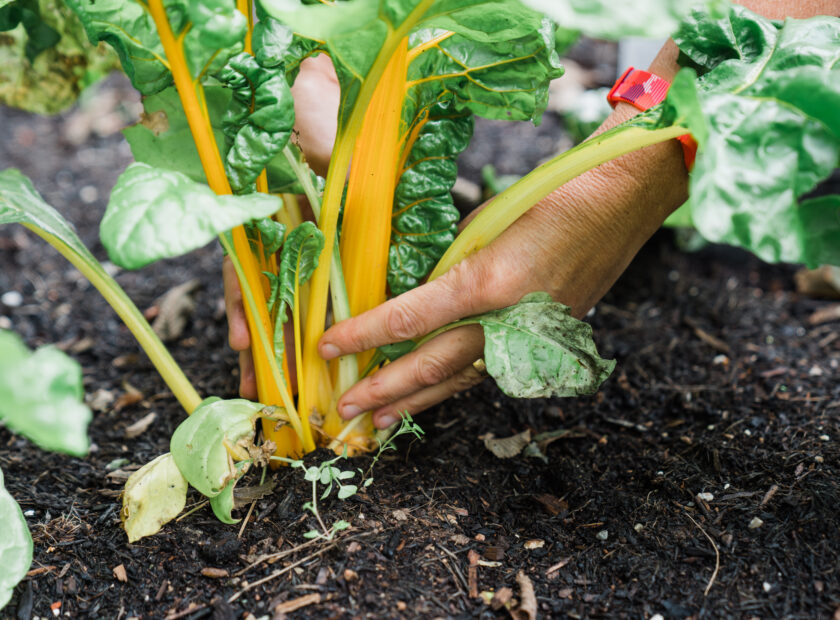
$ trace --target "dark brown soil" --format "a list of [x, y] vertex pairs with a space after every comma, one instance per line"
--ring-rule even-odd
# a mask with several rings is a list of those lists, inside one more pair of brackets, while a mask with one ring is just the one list
[[[470, 587], [519, 598], [518, 571], [531, 581], [541, 617], [601, 618], [831, 618], [840, 605], [840, 386], [836, 380], [840, 358], [837, 323], [811, 327], [808, 316], [827, 303], [801, 298], [792, 289], [792, 267], [765, 265], [739, 251], [713, 247], [692, 255], [677, 252], [667, 232], [651, 241], [591, 319], [601, 351], [618, 359], [618, 369], [596, 397], [576, 400], [511, 401], [487, 383], [419, 417], [426, 439], [399, 441], [399, 451], [386, 453], [374, 470], [375, 484], [354, 498], [320, 504], [326, 522], [345, 519], [353, 525], [334, 542], [302, 543], [314, 520], [302, 507], [309, 491], [298, 469], [274, 472], [275, 492], [257, 501], [245, 530], [219, 523], [206, 507], [131, 546], [120, 528], [118, 497], [125, 473], [168, 450], [168, 437], [184, 415], [128, 333], [98, 295], [53, 251], [21, 229], [0, 230], [0, 292], [20, 291], [23, 303], [0, 307], [0, 326], [14, 328], [32, 346], [57, 342], [83, 364], [88, 395], [121, 397], [130, 383], [144, 398], [115, 412], [113, 404], [96, 413], [89, 431], [94, 447], [85, 460], [50, 454], [0, 428], [0, 462], [9, 490], [25, 510], [36, 543], [33, 568], [0, 618], [52, 617], [52, 608], [71, 618], [272, 618], [282, 602], [308, 603], [292, 617], [347, 618], [507, 617], [508, 613], [469, 596]], [[96, 227], [111, 184], [130, 158], [126, 146], [105, 128], [68, 143], [70, 114], [51, 121], [0, 109], [0, 165], [21, 167], [49, 201], [78, 225], [83, 238], [101, 259]], [[143, 310], [174, 285], [196, 277], [203, 283], [191, 321], [171, 350], [202, 394], [232, 397], [236, 392], [235, 355], [227, 348], [217, 247], [209, 247], [187, 258], [116, 277]], [[483, 446], [487, 432], [502, 438], [528, 429], [537, 433], [565, 428], [573, 432], [546, 448], [548, 462], [526, 457], [499, 460]], [[151, 411], [158, 417], [138, 438], [126, 439], [125, 428]], [[481, 563], [471, 573], [469, 557], [475, 551]], [[107, 86], [123, 97], [120, 81]], [[369, 456], [352, 463], [367, 469]]]

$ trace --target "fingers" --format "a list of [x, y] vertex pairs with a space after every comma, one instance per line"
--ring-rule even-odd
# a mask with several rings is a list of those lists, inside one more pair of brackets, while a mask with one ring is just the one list
[[381, 429], [387, 428], [400, 419], [402, 413], [407, 412], [414, 415], [448, 398], [457, 393], [468, 389], [480, 383], [486, 378], [486, 374], [481, 373], [470, 364], [442, 383], [426, 388], [386, 406], [374, 412], [373, 417], [374, 425]]
[[229, 330], [229, 344], [235, 351], [244, 351], [250, 347], [250, 338], [244, 308], [241, 291], [234, 267], [230, 259], [226, 257], [223, 263], [223, 277], [225, 304]]
[[253, 359], [249, 349], [240, 351], [239, 355], [240, 377], [240, 384], [239, 391], [240, 397], [249, 400], [256, 401], [258, 397], [256, 385], [256, 380]]
[[496, 290], [492, 284], [493, 272], [478, 261], [467, 259], [436, 280], [409, 291], [361, 315], [341, 322], [329, 329], [322, 337], [319, 343], [319, 353], [325, 359], [372, 349], [382, 345], [420, 337], [456, 320], [500, 307], [490, 292]]
[[[478, 326], [466, 326], [440, 335], [413, 352], [382, 368], [373, 375], [362, 380], [344, 394], [338, 402], [338, 411], [343, 418], [349, 419], [365, 411], [374, 411], [391, 404], [381, 415], [395, 412], [390, 409], [409, 399], [412, 405], [411, 414], [422, 404], [425, 408], [447, 397], [464, 384], [464, 379], [471, 380], [476, 377], [468, 374], [462, 378], [464, 369], [472, 369], [471, 365], [482, 353], [484, 342], [482, 329]], [[444, 388], [427, 391], [434, 386], [439, 387], [443, 384]], [[425, 395], [418, 400], [414, 397], [421, 393]]]

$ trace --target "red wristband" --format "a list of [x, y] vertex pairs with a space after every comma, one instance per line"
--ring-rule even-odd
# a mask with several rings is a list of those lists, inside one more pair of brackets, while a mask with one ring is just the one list
[[[626, 102], [643, 111], [652, 107], [664, 100], [670, 87], [670, 83], [666, 80], [649, 72], [635, 69], [630, 66], [616, 82], [608, 94], [607, 99], [611, 106], [615, 107], [618, 102]], [[677, 138], [682, 145], [686, 167], [690, 172], [693, 167], [697, 150], [697, 143], [689, 133]]]

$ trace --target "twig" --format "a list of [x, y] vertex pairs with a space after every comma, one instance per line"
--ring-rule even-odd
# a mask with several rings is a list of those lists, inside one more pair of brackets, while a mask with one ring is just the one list
[[710, 590], [715, 581], [719, 571], [720, 563], [720, 554], [717, 546], [713, 540], [705, 530], [687, 513], [685, 513], [686, 515], [704, 535], [708, 539], [714, 550], [716, 559], [715, 564], [715, 568], [707, 586], [704, 592], [704, 596], [708, 596]]
[[237, 577], [242, 575], [263, 562], [270, 561], [277, 561], [283, 558], [296, 553], [308, 547], [315, 545], [321, 541], [317, 539], [313, 539], [287, 550], [277, 552], [270, 554], [266, 554], [259, 557], [253, 562], [244, 568], [235, 573], [234, 576]]
[[313, 553], [297, 561], [282, 569], [278, 569], [269, 575], [261, 579], [249, 584], [231, 596], [226, 602], [232, 603], [245, 593], [256, 587], [276, 578], [288, 572], [298, 566], [312, 559], [337, 546], [338, 541], [333, 541], [324, 547]]
[[199, 510], [208, 504], [209, 504], [209, 500], [206, 500], [199, 503], [194, 507], [188, 511], [184, 513], [174, 520], [177, 522], [179, 522], [190, 515]]
[[207, 604], [199, 604], [191, 603], [186, 609], [180, 612], [174, 613], [166, 616], [164, 620], [176, 620], [190, 615], [197, 611], [207, 608]]
[[243, 521], [242, 525], [240, 528], [237, 538], [242, 538], [245, 529], [249, 521], [257, 502], [255, 499], [250, 506], [247, 514]]
[[770, 502], [778, 490], [780, 486], [773, 484], [766, 493], [763, 498], [760, 504], [760, 508], [764, 508], [765, 505]]
[[[457, 572], [457, 575], [460, 581], [464, 588], [468, 588], [468, 584], [463, 574], [457, 565], [458, 561], [458, 557], [453, 553], [441, 545], [436, 543], [436, 546], [443, 551], [452, 558], [454, 571]], [[460, 585], [458, 590], [461, 590]]]

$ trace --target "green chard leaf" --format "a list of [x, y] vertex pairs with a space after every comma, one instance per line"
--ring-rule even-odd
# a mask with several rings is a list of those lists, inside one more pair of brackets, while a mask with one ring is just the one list
[[59, 350], [51, 346], [43, 347], [32, 353], [14, 332], [0, 330], [0, 422], [13, 431], [27, 437], [43, 449], [82, 456], [88, 453], [87, 427], [92, 417], [91, 411], [83, 402], [82, 372], [79, 364]]
[[215, 76], [233, 90], [233, 97], [223, 120], [223, 128], [229, 147], [226, 158], [227, 173], [233, 190], [237, 193], [250, 190], [257, 177], [270, 161], [279, 154], [289, 141], [295, 118], [293, 98], [282, 65], [269, 68], [261, 66], [254, 57], [244, 52], [231, 58], [227, 66]]
[[402, 111], [401, 134], [407, 136], [405, 162], [396, 188], [389, 264], [388, 285], [392, 294], [399, 294], [417, 286], [437, 262], [456, 236], [459, 215], [449, 192], [457, 177], [456, 156], [468, 146], [472, 133], [472, 113], [494, 119], [539, 121], [547, 103], [549, 82], [564, 73], [556, 49], [556, 26], [541, 15], [517, 4], [490, 2], [458, 10], [431, 18], [429, 24], [435, 25], [412, 32], [409, 44], [414, 56], [407, 73], [407, 95]]
[[675, 37], [687, 58], [705, 74], [695, 81], [692, 69], [684, 69], [676, 78], [664, 106], [663, 121], [688, 126], [700, 146], [690, 185], [691, 220], [705, 239], [745, 247], [767, 261], [803, 262], [812, 267], [822, 263], [840, 264], [840, 198], [806, 199], [808, 193], [833, 172], [840, 158], [840, 19], [829, 17], [772, 22], [734, 5], [726, 18], [718, 20], [696, 11]]
[[64, 110], [76, 101], [82, 90], [118, 66], [116, 58], [105, 46], [93, 47], [89, 45], [83, 27], [75, 15], [62, 0], [6, 0], [0, 3], [0, 31], [5, 31], [0, 40], [0, 103], [42, 114], [53, 114]]
[[155, 534], [167, 523], [176, 517], [183, 509], [186, 503], [188, 484], [178, 468], [173, 457], [169, 452], [149, 462], [131, 475], [126, 482], [122, 497], [121, 519], [130, 544], [141, 538]]
[[[67, 0], [67, 4], [77, 13], [92, 43], [104, 41], [111, 45], [119, 55], [123, 68], [135, 87], [143, 94], [154, 94], [172, 84], [172, 79], [152, 16], [141, 2], [125, 0]], [[164, 5], [173, 31], [177, 39], [183, 34], [183, 48], [191, 74], [197, 79], [212, 74], [225, 65], [229, 57], [242, 50], [247, 24], [246, 17], [237, 10], [235, 0], [165, 0]]]
[[2, 470], [0, 470], [0, 521], [3, 525], [3, 536], [0, 536], [0, 565], [3, 569], [0, 573], [0, 611], [8, 603], [12, 595], [13, 589], [26, 575], [31, 565], [33, 554], [33, 543], [26, 520], [18, 504], [5, 488]]
[[568, 307], [552, 300], [548, 293], [533, 293], [525, 297], [516, 305], [485, 314], [474, 319], [483, 326], [485, 339], [484, 358], [488, 372], [506, 394], [517, 398], [566, 397], [593, 394], [611, 373], [615, 365], [615, 360], [604, 360], [599, 357], [593, 340], [591, 326], [572, 317]]
[[43, 19], [40, 13], [40, 8], [36, 0], [7, 0], [4, 4], [0, 5], [0, 31], [9, 31], [21, 24], [26, 33], [27, 40], [24, 46], [25, 58], [31, 62], [41, 52], [54, 46], [61, 38], [60, 33], [48, 25]]
[[[691, 7], [699, 3], [695, 0], [647, 0], [643, 2], [616, 2], [608, 0], [521, 0], [526, 6], [542, 12], [565, 28], [577, 30], [590, 37], [614, 40], [629, 36], [650, 37], [666, 37], [674, 32]], [[720, 11], [726, 2], [718, 0], [706, 0], [705, 5], [715, 11]]]
[[[190, 129], [175, 87], [170, 87], [158, 93], [143, 98], [144, 112], [140, 122], [123, 130], [136, 161], [148, 164], [154, 167], [183, 173], [195, 182], [204, 183], [206, 179]], [[229, 147], [223, 127], [225, 115], [234, 97], [231, 89], [218, 85], [205, 84], [204, 89], [208, 112], [215, 137], [224, 157], [228, 157]], [[304, 193], [285, 157], [280, 153], [267, 164], [269, 190], [273, 193]], [[297, 154], [300, 150], [293, 145], [287, 145]], [[316, 177], [313, 182], [318, 185]]]
[[134, 163], [118, 178], [100, 226], [101, 240], [113, 262], [127, 269], [136, 269], [160, 259], [182, 255], [206, 244], [218, 235], [252, 219], [267, 217], [282, 208], [282, 199], [265, 194], [251, 194], [244, 196], [218, 196], [208, 186], [194, 182], [184, 174], [157, 169], [143, 163]]
[[179, 470], [186, 480], [203, 495], [211, 498], [221, 494], [230, 481], [235, 479], [245, 472], [233, 464], [229, 449], [241, 452], [247, 457], [247, 449], [237, 444], [241, 440], [248, 442], [253, 440], [256, 421], [263, 407], [259, 404], [240, 399], [210, 401], [201, 405], [185, 420], [178, 427], [173, 434], [170, 443], [170, 450]]
[[394, 207], [388, 267], [388, 287], [393, 295], [398, 295], [417, 286], [435, 265], [456, 236], [459, 213], [455, 207], [450, 191], [457, 177], [456, 157], [469, 144], [473, 128], [472, 116], [453, 111], [454, 104], [451, 100], [444, 103], [436, 103], [423, 111], [415, 125], [419, 130], [400, 175], [394, 196]]
[[279, 300], [291, 310], [294, 308], [294, 299], [296, 284], [303, 285], [308, 281], [317, 267], [319, 258], [324, 245], [324, 236], [314, 223], [306, 221], [297, 226], [288, 236], [282, 248], [279, 269]]

